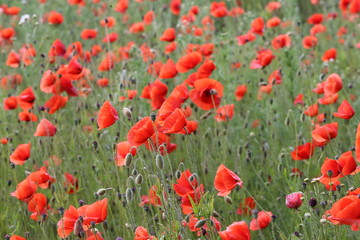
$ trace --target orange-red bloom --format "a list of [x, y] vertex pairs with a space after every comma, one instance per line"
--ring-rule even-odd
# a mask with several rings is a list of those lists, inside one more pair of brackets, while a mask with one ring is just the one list
[[352, 106], [345, 100], [341, 103], [341, 104], [338, 109], [338, 112], [333, 113], [333, 116], [338, 117], [336, 118], [348, 119], [352, 118], [354, 116], [355, 112]]
[[195, 81], [194, 84], [194, 89], [191, 90], [189, 94], [190, 94], [190, 99], [199, 107], [204, 110], [210, 110], [210, 109], [218, 107], [220, 104], [223, 93], [223, 85], [219, 82], [213, 79], [205, 78], [204, 79], [200, 79]]
[[29, 160], [30, 154], [31, 143], [26, 143], [28, 144], [22, 144], [18, 145], [16, 149], [14, 151], [10, 156], [10, 162], [11, 162], [17, 165], [23, 165], [28, 158]]
[[36, 129], [34, 136], [46, 136], [50, 137], [55, 135], [57, 131], [57, 129], [51, 122], [44, 118], [44, 119], [41, 120]]
[[235, 186], [240, 186], [240, 188], [242, 187], [243, 183], [241, 179], [233, 172], [227, 168], [222, 164], [218, 167], [217, 172], [214, 181], [214, 185], [215, 189], [219, 191], [218, 196], [225, 196], [229, 195], [233, 188], [237, 187]]
[[109, 101], [105, 101], [98, 114], [97, 121], [99, 127], [98, 130], [100, 130], [108, 127], [112, 125], [119, 119], [117, 110], [113, 107]]
[[259, 214], [258, 215], [256, 219], [254, 217], [250, 223], [250, 230], [253, 231], [260, 230], [266, 228], [270, 223], [272, 219], [272, 215], [273, 215], [271, 212], [261, 211], [257, 213]]
[[250, 240], [251, 238], [251, 236], [250, 231], [248, 226], [245, 221], [241, 221], [239, 222], [235, 222], [230, 225], [226, 228], [226, 230], [218, 232], [218, 233], [222, 240]]

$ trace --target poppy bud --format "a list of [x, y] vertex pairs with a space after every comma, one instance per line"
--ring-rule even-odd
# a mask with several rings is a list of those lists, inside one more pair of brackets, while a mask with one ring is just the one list
[[61, 206], [58, 210], [61, 216], [65, 215], [64, 214], [64, 208], [62, 207]]
[[242, 152], [242, 147], [243, 146], [239, 145], [237, 151], [237, 155], [240, 156], [241, 156]]
[[85, 202], [83, 200], [79, 200], [78, 203], [80, 207], [84, 205]]
[[8, 187], [9, 186], [12, 184], [12, 180], [8, 180], [7, 183]]
[[256, 219], [258, 218], [258, 211], [259, 210], [256, 209], [252, 210], [251, 214], [252, 212], [252, 217]]
[[312, 206], [312, 208], [316, 206], [317, 204], [317, 200], [315, 198], [311, 198], [308, 203], [311, 208]]
[[179, 179], [181, 177], [181, 173], [178, 169], [175, 174], [176, 179]]
[[328, 221], [325, 219], [321, 219], [320, 222], [322, 224], [324, 224]]
[[131, 164], [133, 160], [133, 155], [131, 153], [127, 153], [126, 157], [125, 158], [125, 165], [126, 167], [130, 167]]
[[132, 175], [135, 176], [137, 176], [138, 172], [137, 169], [133, 169], [132, 171]]
[[108, 224], [106, 220], [103, 222], [103, 227], [106, 231], [108, 228]]
[[211, 89], [210, 91], [210, 95], [216, 95], [218, 93], [216, 89]]
[[163, 158], [159, 153], [156, 157], [156, 166], [160, 169], [162, 170], [164, 167], [164, 160]]
[[301, 234], [297, 231], [295, 231], [294, 234], [295, 236], [300, 238], [301, 236]]
[[143, 181], [143, 178], [141, 174], [140, 174], [135, 178], [135, 182], [137, 185], [141, 185]]
[[10, 240], [10, 236], [8, 235], [6, 235], [5, 238], [5, 240]]
[[98, 194], [96, 195], [103, 196], [105, 194], [107, 189], [102, 188], [100, 189], [96, 192]]
[[309, 213], [305, 213], [304, 216], [306, 218], [310, 218], [311, 216], [311, 214]]
[[80, 216], [76, 221], [74, 225], [74, 234], [79, 237], [82, 237], [84, 233], [84, 230], [82, 224], [83, 220], [84, 219]]
[[212, 214], [213, 217], [218, 218], [221, 216], [215, 211], [213, 211]]
[[150, 115], [150, 119], [154, 122], [156, 119], [156, 113], [152, 112]]
[[303, 196], [304, 195], [300, 192], [295, 192], [286, 196], [286, 206], [289, 208], [297, 209], [298, 208], [302, 205], [302, 201], [301, 199]]
[[125, 195], [127, 202], [130, 203], [133, 199], [133, 192], [131, 188], [127, 188]]
[[129, 119], [131, 119], [132, 115], [132, 111], [128, 108], [123, 108], [122, 112], [124, 116], [128, 118]]
[[204, 226], [206, 224], [207, 220], [208, 219], [202, 219], [200, 220], [196, 223], [195, 228], [200, 228]]
[[230, 205], [234, 204], [233, 203], [233, 202], [230, 196], [225, 196], [224, 198], [225, 202], [229, 204]]

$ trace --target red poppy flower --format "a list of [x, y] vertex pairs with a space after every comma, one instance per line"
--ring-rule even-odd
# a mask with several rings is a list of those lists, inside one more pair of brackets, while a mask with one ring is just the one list
[[29, 87], [22, 91], [18, 97], [18, 103], [23, 110], [27, 110], [32, 108], [35, 100], [36, 98], [34, 93], [32, 87]]
[[27, 202], [28, 202], [35, 193], [37, 189], [37, 185], [33, 182], [28, 179], [25, 179], [16, 186], [16, 191], [11, 193], [10, 195], [22, 201]]
[[156, 81], [151, 84], [148, 85], [143, 89], [142, 94], [140, 97], [143, 98], [152, 100], [151, 101], [151, 105], [153, 110], [158, 109], [160, 108], [165, 99], [168, 89], [167, 85], [162, 82], [158, 79]]
[[13, 234], [10, 238], [10, 240], [26, 240], [26, 239], [20, 236], [14, 235]]
[[250, 69], [258, 69], [263, 68], [270, 64], [275, 57], [272, 52], [272, 51], [268, 49], [266, 49], [258, 51], [257, 55], [255, 60], [252, 61], [250, 65]]
[[235, 91], [236, 101], [241, 101], [243, 97], [244, 97], [247, 92], [247, 85], [243, 84], [245, 85], [239, 85], [236, 89]]
[[341, 174], [339, 175], [343, 176], [346, 176], [352, 174], [356, 174], [360, 169], [357, 168], [357, 165], [355, 159], [353, 158], [352, 151], [350, 151], [343, 153], [337, 160], [337, 161], [340, 166], [340, 169], [339, 167]]
[[80, 35], [82, 39], [86, 40], [91, 39], [93, 39], [97, 37], [97, 30], [93, 29], [84, 29], [81, 33], [81, 35]]
[[37, 116], [33, 113], [28, 111], [23, 111], [18, 114], [18, 116], [20, 121], [31, 122], [29, 121], [35, 122], [39, 121], [38, 120]]
[[210, 76], [212, 73], [216, 68], [216, 67], [213, 61], [209, 60], [205, 60], [203, 64], [199, 67], [196, 74], [198, 79], [206, 78], [210, 77]]
[[148, 233], [147, 229], [141, 226], [138, 226], [135, 231], [135, 235], [134, 240], [156, 240], [158, 239], [154, 236], [152, 236]]
[[115, 54], [111, 52], [108, 52], [104, 58], [103, 58], [98, 67], [98, 70], [101, 71], [109, 71], [115, 66], [116, 58]]
[[300, 192], [295, 192], [286, 196], [286, 205], [288, 208], [297, 209], [302, 205], [302, 200], [303, 194]]
[[51, 11], [49, 14], [48, 19], [47, 19], [50, 24], [57, 25], [62, 24], [64, 19], [63, 15], [60, 13], [55, 11]]
[[302, 41], [303, 46], [305, 49], [309, 49], [315, 47], [317, 44], [318, 40], [316, 36], [310, 36], [312, 35], [304, 37], [303, 42]]
[[339, 92], [342, 88], [342, 80], [340, 76], [338, 74], [334, 73], [330, 75], [325, 79], [324, 86], [323, 85], [324, 90], [324, 94], [327, 95], [331, 95]]
[[132, 146], [128, 141], [124, 141], [119, 143], [116, 145], [116, 152], [115, 161], [117, 166], [124, 166], [125, 164], [125, 158], [128, 153], [131, 153], [133, 157], [134, 156], [136, 155], [137, 151], [136, 147]]
[[316, 14], [311, 15], [308, 19], [308, 23], [311, 24], [321, 24], [324, 18], [323, 14], [316, 13]]
[[215, 117], [216, 121], [220, 122], [230, 120], [233, 118], [234, 112], [234, 104], [230, 104], [222, 107], [220, 107], [216, 110], [216, 114]]
[[289, 47], [291, 44], [291, 40], [290, 36], [286, 34], [281, 34], [283, 35], [279, 35], [272, 40], [272, 46], [274, 49], [278, 49], [286, 47]]
[[169, 59], [166, 63], [161, 66], [159, 74], [159, 78], [166, 79], [170, 79], [175, 77], [178, 73], [176, 66], [172, 59]]
[[[96, 224], [103, 222], [107, 216], [107, 211], [108, 201], [106, 197], [103, 200], [95, 202], [90, 205], [84, 205], [78, 209], [70, 205], [69, 209], [65, 210], [64, 215], [57, 224], [58, 228], [57, 232], [60, 237], [65, 239], [69, 235], [75, 230], [79, 236], [81, 231], [86, 231], [90, 226], [93, 221]], [[82, 216], [82, 221], [78, 219]]]
[[50, 207], [47, 202], [47, 199], [45, 195], [41, 193], [35, 193], [29, 201], [27, 206], [28, 210], [32, 213], [30, 217], [32, 219], [36, 221], [42, 220], [41, 219], [43, 214], [47, 214], [47, 211]]
[[127, 137], [128, 142], [132, 145], [137, 147], [145, 143], [154, 133], [154, 125], [150, 117], [145, 117], [136, 123], [129, 131]]
[[200, 53], [196, 52], [192, 52], [180, 58], [176, 64], [176, 68], [178, 72], [183, 73], [187, 72], [192, 69], [199, 64], [202, 60], [202, 56]]
[[312, 105], [307, 108], [304, 112], [304, 114], [310, 117], [313, 117], [318, 115], [318, 103], [317, 105], [316, 103]]
[[227, 16], [228, 11], [227, 13], [226, 3], [224, 2], [212, 2], [210, 6], [210, 14], [214, 17], [220, 18], [223, 17]]
[[68, 100], [68, 97], [64, 97], [60, 95], [54, 95], [43, 105], [49, 110], [49, 114], [53, 114], [54, 113], [61, 108], [63, 108], [65, 107]]
[[75, 193], [75, 191], [77, 191], [79, 186], [78, 185], [78, 179], [70, 173], [66, 172], [64, 175], [65, 181], [64, 180], [64, 185], [66, 192], [70, 194]]
[[351, 119], [355, 113], [353, 108], [345, 99], [341, 104], [338, 109], [338, 112], [333, 113], [333, 116], [344, 119]]
[[272, 215], [273, 215], [271, 212], [262, 211], [258, 212], [258, 215], [256, 219], [254, 217], [250, 223], [250, 229], [251, 231], [255, 231], [263, 229], [267, 227], [270, 223], [272, 219]]
[[160, 38], [161, 41], [165, 41], [170, 42], [174, 41], [176, 38], [176, 32], [174, 28], [167, 28], [163, 33], [161, 37]]
[[9, 97], [4, 99], [4, 104], [3, 106], [4, 110], [12, 110], [17, 108], [17, 97]]
[[359, 163], [360, 161], [360, 122], [357, 127], [355, 142], [355, 147], [356, 159]]
[[153, 21], [155, 19], [155, 15], [154, 11], [149, 11], [144, 15], [143, 22], [146, 25], [150, 25]]
[[119, 119], [117, 110], [113, 107], [109, 101], [105, 101], [100, 110], [98, 114], [97, 121], [99, 127], [98, 130], [100, 130], [108, 127], [112, 125]]
[[214, 181], [214, 185], [215, 189], [219, 191], [218, 196], [225, 196], [229, 195], [233, 188], [234, 188], [238, 185], [241, 188], [243, 184], [242, 180], [233, 172], [227, 168], [222, 164], [218, 167], [217, 172]]
[[241, 221], [239, 222], [235, 222], [230, 225], [226, 228], [226, 230], [218, 232], [218, 233], [222, 240], [235, 240], [233, 239], [240, 240], [250, 240], [251, 238], [250, 230], [249, 230], [248, 226], [245, 221]]
[[237, 214], [242, 215], [250, 215], [252, 210], [255, 208], [256, 204], [255, 200], [251, 197], [249, 197], [245, 199], [244, 203], [240, 203], [239, 208], [237, 210]]
[[341, 175], [339, 175], [336, 177], [328, 177], [327, 175], [323, 175], [319, 178], [316, 179], [319, 179], [320, 183], [322, 183], [328, 191], [335, 191], [340, 184], [341, 184], [340, 179]]
[[161, 206], [162, 204], [160, 196], [157, 194], [158, 190], [156, 186], [154, 185], [152, 186], [151, 186], [149, 191], [149, 195], [144, 195], [141, 197], [142, 201], [139, 205], [142, 206], [146, 205], [144, 204], [148, 204], [158, 207], [156, 206]]
[[37, 171], [35, 171], [31, 173], [27, 176], [27, 178], [35, 183], [41, 188], [45, 189], [49, 188], [51, 184], [55, 182], [55, 179], [51, 177], [47, 170], [45, 166], [43, 166]]
[[264, 22], [263, 18], [259, 17], [259, 18], [254, 19], [251, 24], [251, 32], [252, 32], [258, 35], [262, 36], [264, 32]]
[[270, 12], [273, 12], [279, 10], [281, 7], [282, 6], [280, 2], [272, 1], [270, 2], [266, 5], [266, 10]]
[[173, 112], [164, 119], [163, 122], [160, 126], [160, 131], [163, 131], [161, 132], [169, 134], [172, 133], [177, 133], [184, 129], [185, 128], [187, 123], [186, 118], [186, 117], [183, 110], [179, 108], [176, 108]]
[[51, 122], [44, 118], [44, 119], [41, 120], [36, 129], [34, 136], [46, 136], [50, 137], [55, 135], [57, 131], [57, 129]]
[[334, 224], [337, 225], [341, 225], [343, 224], [350, 225], [352, 230], [354, 231], [358, 231], [360, 227], [360, 200], [358, 196], [350, 195], [344, 197], [340, 199], [335, 203], [333, 204], [332, 208], [326, 213], [330, 215], [326, 218], [329, 220]]
[[10, 162], [11, 162], [17, 165], [23, 165], [28, 158], [29, 160], [30, 154], [31, 143], [26, 143], [28, 144], [22, 144], [18, 145], [16, 149], [14, 151], [10, 156]]
[[332, 48], [324, 52], [324, 54], [322, 58], [322, 61], [327, 62], [333, 60], [335, 60], [337, 55], [337, 52], [335, 48]]
[[338, 124], [337, 122], [333, 122], [333, 123], [326, 124], [322, 126], [315, 128], [316, 129], [312, 131], [312, 135], [313, 141], [314, 142], [316, 146], [324, 146], [332, 139], [337, 137], [338, 129]]
[[329, 174], [330, 172], [331, 176], [329, 177], [337, 177], [339, 175], [342, 168], [340, 164], [335, 160], [327, 158], [326, 158], [323, 163], [321, 169], [321, 173], [325, 176]]
[[210, 110], [210, 109], [218, 107], [220, 104], [223, 93], [223, 85], [219, 82], [213, 79], [205, 78], [204, 79], [200, 79], [195, 81], [194, 83], [194, 87], [195, 88], [190, 91], [190, 99], [199, 107], [204, 110]]
[[274, 17], [270, 19], [266, 22], [266, 26], [269, 28], [273, 28], [279, 26], [281, 23], [281, 19], [277, 17]]
[[114, 17], [110, 16], [111, 17], [107, 17], [101, 20], [100, 23], [101, 26], [111, 28], [116, 24], [116, 19]]
[[8, 55], [7, 57], [6, 64], [8, 66], [14, 68], [18, 68], [20, 65], [21, 61], [20, 54], [16, 53], [15, 51], [11, 51]]
[[129, 31], [129, 32], [134, 34], [137, 33], [143, 32], [145, 29], [144, 23], [142, 22], [136, 22], [138, 23], [134, 23], [130, 26]]
[[327, 29], [326, 26], [325, 26], [321, 24], [317, 24], [313, 26], [310, 30], [310, 35], [314, 36], [320, 33], [322, 33], [326, 32]]
[[314, 148], [315, 146], [313, 143], [309, 142], [303, 145], [297, 146], [296, 148], [291, 154], [293, 160], [302, 160], [311, 158], [314, 152]]

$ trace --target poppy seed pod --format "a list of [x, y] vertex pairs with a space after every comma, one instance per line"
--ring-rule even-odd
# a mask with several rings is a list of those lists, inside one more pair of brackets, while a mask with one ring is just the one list
[[232, 198], [229, 196], [225, 196], [224, 199], [227, 204], [232, 205], [233, 203]]
[[131, 153], [127, 153], [126, 157], [125, 158], [125, 165], [126, 167], [130, 167], [131, 164], [133, 160], [133, 155]]
[[195, 228], [200, 228], [204, 226], [206, 224], [207, 220], [208, 219], [202, 219], [200, 220], [196, 223]]
[[163, 158], [159, 153], [156, 157], [156, 166], [160, 169], [162, 170], [164, 167], [164, 160]]
[[96, 195], [103, 196], [105, 194], [107, 189], [102, 188], [100, 189], [96, 192], [98, 194]]
[[135, 182], [137, 185], [141, 185], [143, 181], [143, 178], [141, 174], [140, 174], [135, 178]]
[[128, 118], [129, 119], [131, 119], [132, 115], [132, 111], [128, 108], [123, 108], [122, 112], [124, 116]]
[[131, 188], [127, 188], [125, 194], [126, 199], [129, 204], [133, 199], [133, 192]]

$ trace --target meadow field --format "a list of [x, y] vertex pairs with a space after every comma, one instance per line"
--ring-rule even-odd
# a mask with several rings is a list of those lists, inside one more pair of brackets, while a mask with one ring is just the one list
[[358, 239], [360, 224], [360, 144], [359, 96], [360, 30], [360, 0], [217, 0], [1, 0], [0, 7], [0, 150], [0, 237], [6, 240], [78, 239], [95, 240], [186, 240], [205, 239], [218, 240]]

